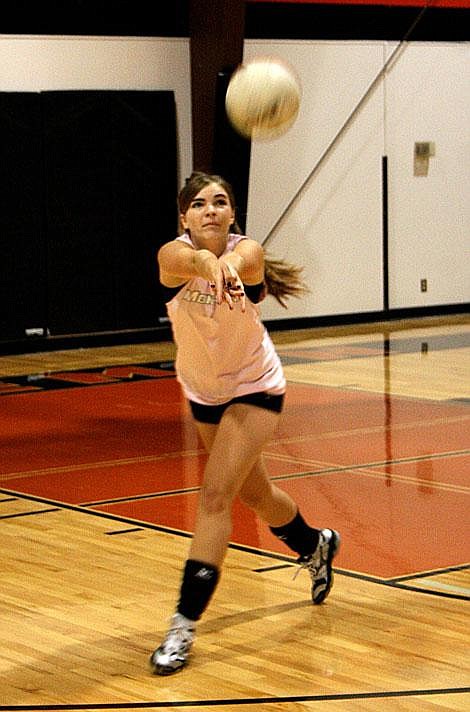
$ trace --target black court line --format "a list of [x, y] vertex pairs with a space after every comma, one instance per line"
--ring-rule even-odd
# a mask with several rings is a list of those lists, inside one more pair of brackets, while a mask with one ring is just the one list
[[0, 705], [0, 711], [13, 712], [44, 712], [80, 710], [127, 710], [160, 709], [178, 707], [224, 707], [228, 705], [239, 705], [280, 704], [284, 703], [289, 704], [304, 702], [320, 702], [395, 698], [416, 697], [435, 695], [465, 694], [470, 692], [470, 687], [456, 687], [454, 688], [437, 688], [410, 690], [399, 690], [375, 692], [326, 694], [232, 699], [184, 700], [144, 702], [114, 703], [89, 703], [67, 704], [37, 705]]
[[132, 528], [125, 529], [114, 531], [106, 532], [104, 533], [108, 536], [116, 536], [118, 535], [131, 533], [139, 531], [143, 531], [143, 527], [134, 527]]
[[60, 508], [56, 507], [56, 508], [43, 509], [39, 510], [32, 510], [30, 511], [11, 514], [4, 515], [0, 515], [0, 520], [10, 519], [17, 518], [34, 515], [60, 511]]
[[448, 567], [436, 570], [414, 574], [409, 575], [401, 577], [394, 578], [393, 581], [397, 583], [409, 580], [414, 580], [420, 578], [425, 578], [442, 574], [469, 569], [470, 569], [470, 563], [468, 564], [464, 564], [451, 567]]
[[1, 493], [14, 496], [19, 499], [23, 499], [57, 506], [58, 510], [63, 509], [82, 513], [117, 522], [123, 522], [132, 525], [136, 525], [143, 528], [181, 536], [190, 538], [192, 534], [185, 531], [141, 521], [132, 518], [85, 508], [79, 505], [75, 505], [34, 495], [6, 489], [0, 488]]
[[431, 595], [435, 597], [449, 598], [455, 600], [470, 601], [470, 596], [467, 595], [429, 589], [422, 588], [418, 586], [407, 585], [393, 582], [384, 582], [384, 585], [387, 585], [393, 588], [412, 592], [421, 593], [425, 595]]
[[[147, 529], [187, 538], [192, 538], [192, 533], [186, 531], [142, 521], [93, 509], [88, 509], [80, 505], [74, 505], [5, 489], [0, 487], [0, 494], [13, 495], [20, 499], [24, 499], [59, 506], [48, 511], [57, 511], [64, 509], [132, 525], [143, 530]], [[384, 579], [361, 573], [335, 568], [335, 574], [341, 575], [380, 585], [395, 587], [407, 591], [418, 592], [423, 594], [459, 600], [470, 600], [467, 596], [439, 591], [428, 590], [406, 585], [392, 579]], [[229, 548], [255, 555], [286, 562], [285, 566], [290, 566], [296, 564], [296, 558], [245, 545], [229, 542]], [[446, 569], [440, 569], [438, 573], [445, 573]], [[425, 575], [430, 576], [433, 572], [427, 571]], [[450, 572], [456, 567], [449, 567]], [[412, 578], [417, 578], [417, 574]]]
[[[396, 586], [405, 581], [412, 581], [422, 578], [429, 578], [435, 576], [462, 570], [470, 569], [470, 564], [463, 564], [465, 565], [452, 566], [445, 568], [407, 575], [407, 576], [392, 578], [382, 578], [357, 572], [350, 571], [334, 567], [335, 571], [345, 576], [362, 580], [366, 580], [370, 582], [380, 583], [384, 585]], [[295, 559], [286, 555], [285, 559], [287, 563], [270, 566], [263, 566], [252, 570], [256, 573], [263, 573], [290, 567], [296, 564]], [[240, 548], [244, 545], [232, 544], [232, 548]], [[275, 554], [275, 558], [283, 556], [280, 554]], [[404, 585], [399, 587], [407, 588]]]
[[128, 502], [133, 502], [151, 499], [155, 499], [167, 496], [173, 496], [181, 494], [191, 494], [200, 490], [200, 486], [194, 486], [196, 487], [182, 488], [174, 490], [168, 490], [125, 497], [81, 503], [80, 506], [89, 508], [109, 504], [116, 504]]
[[[395, 579], [386, 579], [334, 567], [334, 573], [347, 577], [392, 588], [396, 588], [401, 590], [420, 593], [437, 597], [448, 598], [452, 600], [457, 600], [470, 601], [470, 596], [468, 595], [423, 588], [409, 584], [403, 584], [401, 578]], [[441, 569], [420, 574], [415, 574], [402, 578], [410, 581], [421, 578], [429, 578], [435, 575], [452, 572], [458, 570], [463, 570], [470, 567], [468, 564], [461, 566], [453, 566], [446, 569]], [[297, 565], [295, 559], [285, 556], [284, 559], [287, 563], [253, 569], [253, 573], [267, 573], [285, 568], [290, 568]], [[251, 548], [236, 544], [230, 544], [230, 548], [255, 553]], [[280, 559], [283, 555], [273, 554], [272, 558]]]

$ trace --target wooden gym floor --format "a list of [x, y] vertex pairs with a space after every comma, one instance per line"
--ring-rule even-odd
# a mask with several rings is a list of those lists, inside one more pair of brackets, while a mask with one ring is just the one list
[[279, 432], [264, 452], [273, 479], [294, 496], [312, 525], [336, 527], [342, 534], [342, 547], [335, 561], [335, 584], [326, 604], [314, 608], [309, 601], [309, 578], [303, 571], [293, 580], [296, 569], [289, 551], [241, 505], [235, 504], [233, 537], [218, 590], [198, 629], [191, 663], [185, 671], [165, 679], [150, 674], [147, 658], [164, 633], [176, 599], [182, 565], [186, 555], [205, 456], [173, 373], [174, 345], [163, 343], [0, 357], [0, 543], [2, 554], [0, 614], [0, 710], [72, 710], [213, 709], [228, 712], [451, 710], [470, 710], [470, 633], [468, 601], [470, 597], [470, 316], [273, 334], [290, 384]]

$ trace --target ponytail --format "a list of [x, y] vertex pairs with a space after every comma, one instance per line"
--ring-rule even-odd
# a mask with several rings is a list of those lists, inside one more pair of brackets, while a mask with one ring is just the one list
[[265, 255], [265, 281], [268, 294], [272, 295], [282, 307], [287, 308], [286, 299], [290, 297], [295, 297], [299, 298], [309, 290], [302, 278], [303, 268], [292, 264], [280, 259], [274, 259]]

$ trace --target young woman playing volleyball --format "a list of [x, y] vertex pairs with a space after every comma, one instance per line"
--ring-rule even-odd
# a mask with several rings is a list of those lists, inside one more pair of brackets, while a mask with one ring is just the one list
[[312, 600], [314, 604], [323, 603], [332, 585], [332, 562], [339, 545], [339, 535], [335, 530], [311, 528], [304, 520], [296, 504], [288, 494], [271, 483], [263, 464], [262, 450], [274, 435], [283, 403], [286, 384], [281, 364], [270, 337], [260, 318], [257, 302], [270, 293], [283, 305], [286, 297], [304, 292], [299, 269], [280, 261], [267, 260], [261, 244], [240, 234], [235, 217], [235, 202], [231, 186], [221, 176], [193, 173], [179, 194], [180, 219], [184, 233], [159, 248], [158, 259], [161, 283], [176, 292], [167, 307], [177, 351], [175, 366], [178, 379], [189, 402], [197, 428], [208, 454], [198, 505], [195, 528], [183, 573], [178, 603], [165, 639], [150, 658], [154, 673], [165, 675], [178, 671], [187, 663], [198, 621], [207, 607], [218, 581], [232, 529], [232, 504], [238, 496], [299, 556], [298, 562], [309, 570], [312, 581]]

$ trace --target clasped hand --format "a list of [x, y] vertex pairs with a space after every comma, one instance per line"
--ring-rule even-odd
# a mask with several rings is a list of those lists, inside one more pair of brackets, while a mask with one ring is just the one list
[[245, 312], [246, 302], [244, 287], [237, 271], [233, 265], [223, 257], [217, 258], [214, 254], [212, 259], [205, 259], [200, 272], [202, 276], [208, 279], [212, 291], [216, 298], [217, 304], [227, 303], [230, 309], [233, 309], [235, 301], [240, 301], [242, 312]]
[[218, 304], [226, 302], [231, 310], [234, 306], [234, 301], [240, 301], [242, 313], [246, 307], [246, 301], [243, 284], [237, 272], [233, 266], [228, 264], [222, 260], [218, 260], [220, 266], [220, 270], [215, 280], [210, 280], [210, 285], [213, 292], [216, 296], [216, 300]]

